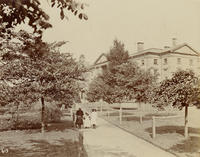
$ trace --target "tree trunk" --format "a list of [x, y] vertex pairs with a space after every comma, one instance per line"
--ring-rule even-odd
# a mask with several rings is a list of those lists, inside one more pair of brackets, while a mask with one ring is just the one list
[[16, 121], [18, 124], [19, 116], [19, 103], [17, 103], [17, 114]]
[[44, 113], [45, 109], [44, 99], [45, 98], [41, 97], [41, 102], [42, 106], [41, 113], [41, 132], [44, 133], [45, 126], [44, 117], [45, 111]]
[[139, 110], [142, 111], [142, 105], [140, 100], [139, 103]]
[[186, 103], [185, 108], [185, 125], [184, 132], [185, 138], [188, 138], [188, 105]]

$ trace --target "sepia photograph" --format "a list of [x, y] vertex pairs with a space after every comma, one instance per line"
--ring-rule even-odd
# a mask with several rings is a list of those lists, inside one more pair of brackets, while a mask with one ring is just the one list
[[200, 0], [0, 0], [0, 157], [200, 157]]

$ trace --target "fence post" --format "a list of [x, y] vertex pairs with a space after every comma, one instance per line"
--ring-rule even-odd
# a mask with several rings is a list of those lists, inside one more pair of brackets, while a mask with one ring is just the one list
[[73, 109], [71, 107], [70, 111], [70, 115], [72, 119], [73, 117]]
[[122, 107], [120, 102], [120, 105], [119, 115], [120, 125], [122, 122]]
[[156, 127], [155, 124], [156, 126], [155, 121], [155, 117], [153, 115], [152, 120], [152, 137], [155, 138], [156, 136]]
[[102, 102], [100, 102], [100, 111], [102, 114]]
[[109, 113], [107, 115], [109, 119], [110, 114], [108, 109], [107, 113]]
[[142, 114], [140, 112], [140, 124], [142, 124]]

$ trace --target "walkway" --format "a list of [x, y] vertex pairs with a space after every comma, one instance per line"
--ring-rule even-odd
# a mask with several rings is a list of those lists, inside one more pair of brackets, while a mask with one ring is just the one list
[[89, 157], [149, 157], [153, 156], [166, 157], [175, 157], [175, 156], [169, 153], [164, 151], [157, 147], [145, 141], [130, 134], [115, 126], [100, 118], [98, 120], [98, 125], [97, 129], [87, 129], [89, 130], [84, 129], [83, 133], [84, 137], [84, 145]]

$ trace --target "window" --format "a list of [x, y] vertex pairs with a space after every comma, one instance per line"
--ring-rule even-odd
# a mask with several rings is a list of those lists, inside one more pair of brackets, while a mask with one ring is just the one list
[[158, 74], [158, 69], [154, 69], [154, 75]]
[[107, 69], [107, 65], [103, 65], [100, 67], [104, 70]]
[[166, 72], [168, 69], [169, 68], [166, 68], [162, 69]]
[[181, 67], [178, 67], [176, 68], [178, 72], [179, 71], [181, 70]]
[[141, 60], [141, 64], [144, 65], [144, 60]]
[[191, 58], [189, 61], [189, 65], [192, 66], [193, 64], [193, 60]]
[[180, 64], [181, 64], [181, 58], [177, 58], [177, 63]]
[[154, 59], [154, 65], [157, 65], [158, 64], [158, 60], [156, 59]]
[[168, 61], [166, 57], [164, 60], [164, 64], [167, 64]]

